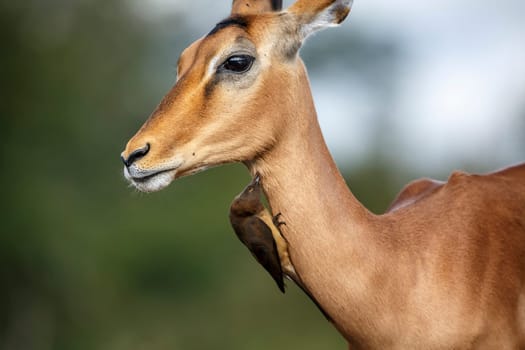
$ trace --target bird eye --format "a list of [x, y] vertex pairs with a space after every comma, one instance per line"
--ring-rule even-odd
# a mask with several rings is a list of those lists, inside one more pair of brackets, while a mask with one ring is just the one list
[[251, 56], [247, 55], [236, 55], [228, 58], [219, 68], [220, 71], [227, 71], [235, 73], [244, 73], [248, 71], [251, 67], [255, 58]]

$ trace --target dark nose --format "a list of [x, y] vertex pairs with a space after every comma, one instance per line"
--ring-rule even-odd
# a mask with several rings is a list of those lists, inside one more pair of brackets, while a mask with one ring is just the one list
[[150, 144], [148, 142], [145, 146], [134, 151], [129, 155], [127, 159], [122, 156], [121, 155], [121, 159], [125, 165], [127, 167], [131, 166], [135, 161], [141, 158], [142, 158], [149, 152], [150, 148]]

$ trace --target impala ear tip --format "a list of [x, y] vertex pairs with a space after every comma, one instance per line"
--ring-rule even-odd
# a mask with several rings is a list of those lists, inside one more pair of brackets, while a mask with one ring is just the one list
[[349, 9], [350, 11], [353, 5], [354, 1], [355, 0], [347, 0], [347, 6]]
[[342, 22], [348, 15], [350, 12], [352, 8], [354, 0], [334, 0], [332, 4], [333, 12], [337, 15], [338, 23]]
[[282, 0], [272, 0], [272, 10], [275, 11], [280, 11], [282, 10], [283, 2]]

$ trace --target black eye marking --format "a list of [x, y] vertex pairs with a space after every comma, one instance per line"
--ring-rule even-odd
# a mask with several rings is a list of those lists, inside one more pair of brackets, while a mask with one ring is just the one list
[[238, 73], [238, 74], [247, 72], [251, 68], [255, 58], [249, 55], [235, 55], [230, 57], [218, 68], [218, 72], [229, 72]]
[[225, 28], [232, 26], [235, 26], [244, 29], [248, 28], [249, 23], [246, 18], [245, 18], [241, 16], [232, 16], [218, 23], [208, 34], [208, 36], [210, 36]]

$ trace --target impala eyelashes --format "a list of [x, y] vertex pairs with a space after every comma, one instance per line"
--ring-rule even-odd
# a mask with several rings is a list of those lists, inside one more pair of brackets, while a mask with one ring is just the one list
[[217, 72], [229, 72], [233, 73], [240, 74], [244, 73], [250, 70], [255, 59], [253, 56], [247, 55], [235, 55], [230, 57], [223, 63], [218, 67]]

